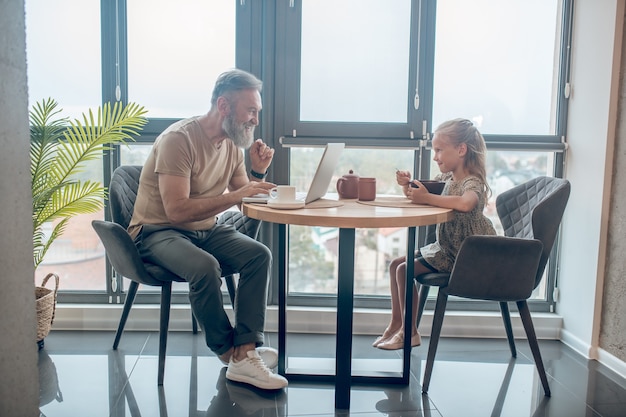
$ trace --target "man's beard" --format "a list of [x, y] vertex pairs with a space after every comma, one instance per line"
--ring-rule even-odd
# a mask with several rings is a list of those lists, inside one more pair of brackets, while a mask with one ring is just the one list
[[251, 126], [247, 123], [237, 123], [235, 119], [232, 115], [228, 115], [223, 122], [222, 127], [224, 131], [236, 146], [240, 148], [247, 149], [251, 146], [254, 141], [254, 125], [249, 131], [246, 127]]

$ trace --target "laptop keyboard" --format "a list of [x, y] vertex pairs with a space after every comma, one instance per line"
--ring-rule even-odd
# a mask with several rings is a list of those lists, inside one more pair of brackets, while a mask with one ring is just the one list
[[[249, 197], [245, 197], [241, 200], [244, 202], [265, 203], [270, 199], [269, 195], [265, 194], [256, 194], [256, 195]], [[295, 199], [299, 201], [305, 201], [307, 194], [307, 192], [296, 192], [296, 194]]]

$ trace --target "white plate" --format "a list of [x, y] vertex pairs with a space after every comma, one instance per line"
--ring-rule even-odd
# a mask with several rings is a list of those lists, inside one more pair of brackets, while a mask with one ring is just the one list
[[305, 205], [304, 201], [285, 202], [281, 202], [273, 200], [271, 200], [271, 199], [267, 201], [267, 205], [272, 208], [277, 209], [299, 209], [304, 207]]

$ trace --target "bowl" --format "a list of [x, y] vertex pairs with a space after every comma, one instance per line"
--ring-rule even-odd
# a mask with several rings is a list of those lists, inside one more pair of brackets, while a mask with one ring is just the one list
[[[430, 193], [435, 194], [441, 194], [445, 186], [445, 182], [433, 180], [419, 180], [426, 188]], [[410, 182], [411, 187], [418, 188], [417, 184], [411, 183]]]

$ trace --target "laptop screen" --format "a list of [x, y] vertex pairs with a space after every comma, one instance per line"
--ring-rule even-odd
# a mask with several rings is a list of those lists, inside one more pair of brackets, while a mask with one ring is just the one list
[[[326, 194], [342, 152], [345, 147], [345, 143], [328, 143], [318, 165], [312, 181], [304, 198], [299, 196], [305, 193], [297, 192], [299, 198], [304, 199], [305, 205], [321, 198]], [[250, 197], [243, 198], [243, 202], [253, 202], [262, 203], [267, 202], [269, 196], [265, 194], [261, 194]]]
[[307, 204], [322, 198], [326, 193], [332, 179], [332, 176], [335, 170], [342, 152], [345, 147], [345, 143], [330, 143], [327, 144], [308, 191], [305, 200], [305, 204]]

